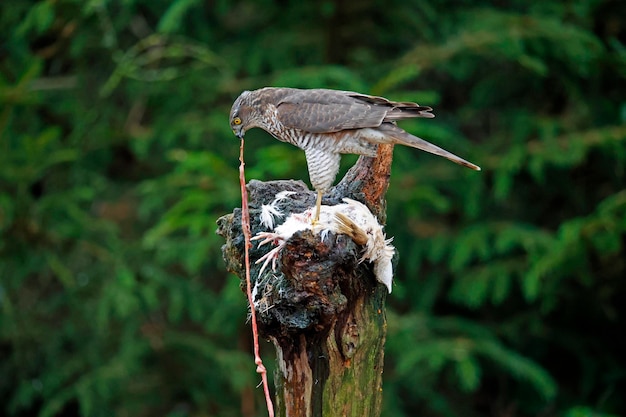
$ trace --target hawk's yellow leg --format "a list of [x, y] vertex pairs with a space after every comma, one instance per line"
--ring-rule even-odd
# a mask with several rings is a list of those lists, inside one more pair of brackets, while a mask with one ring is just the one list
[[322, 197], [323, 193], [321, 191], [317, 191], [316, 209], [314, 218], [312, 222], [313, 225], [317, 224], [319, 220], [321, 205]]

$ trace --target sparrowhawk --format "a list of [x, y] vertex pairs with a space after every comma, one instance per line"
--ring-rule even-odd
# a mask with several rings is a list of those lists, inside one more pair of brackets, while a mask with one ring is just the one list
[[317, 192], [316, 213], [314, 221], [318, 219], [322, 195], [330, 189], [339, 170], [341, 154], [356, 154], [372, 157], [376, 155], [378, 144], [402, 144], [444, 157], [454, 162], [476, 170], [481, 168], [396, 126], [396, 121], [415, 117], [432, 118], [431, 108], [410, 102], [394, 102], [385, 98], [353, 92], [327, 89], [265, 88], [244, 92], [234, 101], [230, 114], [230, 124], [235, 135], [242, 139], [248, 129], [259, 127], [281, 141], [290, 143], [304, 150], [311, 183]]

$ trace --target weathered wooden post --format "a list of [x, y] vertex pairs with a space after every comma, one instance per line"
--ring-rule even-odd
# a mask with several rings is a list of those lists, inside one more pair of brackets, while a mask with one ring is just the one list
[[[359, 262], [363, 249], [344, 234], [330, 235], [323, 239], [309, 231], [295, 233], [285, 244], [274, 272], [269, 268], [259, 276], [260, 265], [252, 265], [251, 275], [258, 323], [261, 336], [272, 341], [277, 352], [276, 389], [276, 415], [287, 417], [333, 417], [337, 416], [376, 417], [380, 415], [382, 398], [382, 379], [386, 323], [384, 302], [388, 289], [376, 281], [369, 262]], [[393, 145], [381, 145], [375, 158], [361, 157], [340, 183], [324, 199], [324, 205], [340, 204], [343, 197], [347, 197], [363, 202], [383, 225], [385, 220], [385, 194], [388, 187]], [[259, 182], [252, 181], [248, 184], [252, 235], [265, 230], [260, 224], [259, 215], [262, 204], [269, 204], [278, 192], [288, 190], [296, 192], [281, 208], [286, 216], [292, 213], [300, 213], [315, 204], [315, 195], [302, 182], [288, 181]], [[241, 228], [241, 211], [237, 208], [233, 213], [218, 219], [218, 233], [226, 239], [223, 254], [228, 269], [242, 278], [242, 287], [245, 292], [244, 240]], [[253, 246], [250, 255], [251, 261], [261, 258], [270, 248]]]

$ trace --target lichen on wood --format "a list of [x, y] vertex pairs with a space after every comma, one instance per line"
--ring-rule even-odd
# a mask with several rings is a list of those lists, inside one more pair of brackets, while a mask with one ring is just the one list
[[[382, 375], [386, 326], [384, 308], [387, 289], [377, 282], [368, 262], [360, 262], [362, 248], [345, 235], [331, 233], [323, 240], [309, 230], [295, 233], [280, 252], [276, 270], [268, 268], [260, 274], [261, 265], [252, 265], [251, 274], [253, 283], [258, 324], [261, 336], [272, 341], [277, 353], [276, 384], [277, 416], [353, 416], [366, 417], [379, 416], [382, 398]], [[384, 197], [388, 184], [392, 146], [380, 146], [377, 158], [361, 158], [338, 185], [324, 197], [323, 204], [336, 205], [346, 196], [361, 201], [380, 219], [384, 219]], [[259, 220], [262, 205], [271, 203], [277, 193], [287, 190], [295, 192], [279, 206], [285, 217], [292, 213], [300, 213], [315, 204], [315, 195], [300, 181], [281, 181], [263, 182], [252, 180], [248, 185], [252, 236], [266, 229]], [[243, 236], [240, 223], [241, 211], [237, 209], [218, 220], [218, 233], [226, 239], [223, 254], [228, 270], [243, 278]], [[252, 261], [259, 259], [272, 248], [253, 246], [249, 254]]]

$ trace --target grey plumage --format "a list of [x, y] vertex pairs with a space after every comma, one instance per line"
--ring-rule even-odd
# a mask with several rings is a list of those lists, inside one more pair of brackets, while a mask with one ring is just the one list
[[408, 102], [394, 102], [382, 97], [371, 96], [354, 92], [324, 89], [301, 89], [268, 87], [253, 91], [245, 91], [235, 100], [230, 113], [231, 128], [238, 137], [243, 138], [246, 130], [256, 127], [262, 128], [279, 140], [298, 146], [305, 151], [311, 183], [318, 192], [318, 208], [321, 201], [321, 195], [331, 187], [339, 169], [340, 155], [346, 153], [375, 157], [378, 144], [400, 144], [417, 148], [446, 158], [454, 162], [476, 170], [481, 168], [445, 150], [406, 132], [394, 124], [400, 120], [419, 117], [432, 118], [431, 108]]

